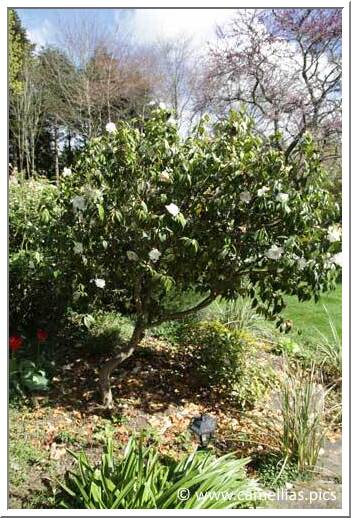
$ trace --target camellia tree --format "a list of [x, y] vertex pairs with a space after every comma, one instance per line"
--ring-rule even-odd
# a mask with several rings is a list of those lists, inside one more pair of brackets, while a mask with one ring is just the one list
[[[275, 317], [284, 307], [283, 294], [295, 295], [301, 300], [319, 297], [320, 292], [333, 286], [337, 273], [336, 264], [340, 262], [340, 210], [325, 186], [326, 181], [311, 139], [307, 134], [301, 142], [299, 158], [287, 160], [273, 136], [269, 144], [254, 133], [251, 120], [243, 113], [232, 112], [226, 120], [210, 127], [204, 117], [187, 138], [180, 137], [170, 111], [161, 106], [153, 108], [148, 118], [106, 125], [106, 134], [90, 141], [73, 171], [65, 169], [60, 187], [62, 208], [60, 224], [65, 241], [62, 246], [61, 271], [72, 288], [73, 299], [77, 304], [85, 301], [108, 308], [113, 307], [134, 316], [135, 326], [130, 342], [119, 350], [114, 358], [101, 365], [100, 380], [103, 400], [106, 407], [112, 407], [113, 401], [110, 385], [110, 373], [122, 362], [131, 355], [142, 339], [146, 330], [169, 320], [181, 319], [205, 307], [218, 297], [233, 299], [241, 295], [250, 297], [255, 308], [268, 317]], [[168, 310], [167, 302], [171, 292], [192, 289], [198, 296], [198, 304], [178, 311]], [[287, 324], [278, 318], [278, 325], [286, 328]]]

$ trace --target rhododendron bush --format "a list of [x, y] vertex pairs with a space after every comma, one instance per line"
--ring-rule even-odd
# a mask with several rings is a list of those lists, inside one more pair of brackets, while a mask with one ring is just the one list
[[[171, 319], [179, 319], [206, 306], [217, 297], [232, 299], [242, 295], [250, 297], [254, 306], [269, 318], [277, 315], [284, 307], [284, 294], [292, 294], [303, 300], [319, 296], [320, 292], [333, 287], [340, 258], [340, 212], [338, 206], [326, 188], [326, 179], [310, 136], [306, 134], [299, 145], [301, 153], [288, 159], [280, 149], [277, 135], [268, 144], [255, 134], [251, 120], [244, 114], [231, 112], [225, 120], [212, 127], [204, 117], [187, 138], [182, 138], [172, 121], [171, 112], [163, 107], [153, 108], [151, 118], [127, 122], [109, 123], [105, 134], [90, 141], [74, 167], [63, 177], [60, 188], [60, 213], [57, 261], [61, 271], [58, 282], [70, 283], [73, 304], [92, 304], [116, 308], [135, 317], [135, 328], [130, 342], [111, 360], [104, 365], [101, 372], [101, 386], [105, 405], [112, 406], [109, 376], [119, 363], [132, 354], [147, 328]], [[174, 290], [181, 291], [191, 288], [198, 293], [199, 303], [176, 312], [167, 309], [167, 301]], [[284, 322], [278, 319], [278, 324], [284, 327]]]

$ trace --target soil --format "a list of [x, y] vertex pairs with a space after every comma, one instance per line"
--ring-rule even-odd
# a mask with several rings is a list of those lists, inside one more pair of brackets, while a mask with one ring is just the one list
[[[33, 397], [29, 405], [17, 409], [13, 408], [10, 413], [10, 444], [20, 440], [33, 448], [33, 459], [24, 463], [20, 455], [11, 454], [9, 508], [56, 508], [58, 502], [50, 496], [57, 486], [56, 479], [61, 479], [66, 471], [74, 466], [74, 460], [67, 450], [78, 451], [84, 450], [93, 463], [98, 461], [103, 448], [103, 437], [108, 433], [113, 436], [119, 448], [126, 444], [131, 433], [146, 430], [156, 442], [159, 453], [166, 456], [178, 457], [191, 452], [197, 447], [198, 441], [189, 431], [189, 425], [193, 417], [207, 412], [217, 419], [216, 438], [210, 447], [220, 453], [234, 451], [241, 456], [247, 456], [252, 452], [245, 444], [236, 440], [236, 436], [248, 426], [244, 414], [232, 405], [218, 398], [218, 394], [199, 386], [184, 358], [161, 340], [147, 338], [130, 359], [123, 364], [123, 370], [112, 381], [116, 406], [113, 411], [106, 411], [100, 404], [100, 395], [98, 391], [98, 371], [103, 359], [99, 355], [87, 354], [80, 348], [68, 349], [61, 354], [67, 359], [52, 380], [50, 392]], [[341, 470], [340, 466], [341, 444], [337, 441], [326, 446], [324, 456], [319, 463], [324, 470], [323, 478], [318, 479], [303, 490], [308, 492], [317, 488], [322, 482], [338, 493], [335, 505], [340, 503], [341, 492], [340, 487]], [[276, 498], [271, 506], [283, 508]], [[290, 503], [292, 508], [298, 508], [297, 503]], [[277, 356], [272, 357], [272, 362], [277, 363]], [[268, 403], [263, 401], [262, 408]], [[38, 460], [34, 459], [37, 451]], [[311, 503], [316, 509], [316, 502]], [[327, 476], [325, 469], [330, 472]]]

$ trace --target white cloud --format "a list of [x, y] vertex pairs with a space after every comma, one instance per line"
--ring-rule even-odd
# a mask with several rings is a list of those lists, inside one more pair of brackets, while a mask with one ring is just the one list
[[54, 36], [57, 29], [48, 19], [44, 19], [42, 23], [38, 26], [33, 28], [27, 29], [27, 35], [31, 42], [37, 45], [37, 47], [42, 47], [53, 41]]
[[[127, 9], [123, 10], [119, 9], [115, 9], [115, 21], [127, 31], [137, 43], [151, 43], [157, 40], [164, 39], [171, 39], [179, 37], [191, 37], [196, 46], [200, 46], [215, 38], [216, 25], [221, 25], [234, 17], [238, 10], [236, 9], [209, 9], [202, 8], [198, 9]], [[59, 30], [59, 24], [48, 18], [44, 18], [42, 23], [27, 27], [27, 32], [29, 39], [39, 47], [54, 42]]]
[[[200, 9], [138, 9], [129, 12], [129, 22], [131, 31], [139, 43], [150, 43], [160, 39], [172, 39], [181, 36], [192, 37], [195, 44], [203, 44], [215, 37], [216, 26], [232, 18], [237, 10], [233, 9], [208, 9], [202, 8]], [[118, 11], [115, 16], [120, 20], [120, 14]]]

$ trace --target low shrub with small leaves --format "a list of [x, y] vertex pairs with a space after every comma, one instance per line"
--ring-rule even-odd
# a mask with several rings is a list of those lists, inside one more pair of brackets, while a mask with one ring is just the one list
[[229, 329], [219, 321], [206, 321], [188, 325], [184, 330], [182, 339], [187, 349], [187, 353], [192, 359], [191, 368], [201, 384], [215, 389], [223, 397], [228, 398], [243, 407], [249, 407], [254, 405], [255, 401], [264, 395], [268, 387], [272, 373], [268, 368], [263, 370], [257, 363], [258, 346], [254, 338], [246, 331], [235, 329]]
[[194, 362], [197, 367], [197, 373], [203, 383], [210, 385], [222, 384], [226, 380], [236, 381], [239, 375], [243, 360], [243, 351], [245, 348], [245, 344], [241, 337], [241, 333], [235, 330], [230, 330], [224, 325], [217, 321], [204, 321], [187, 326], [184, 330], [183, 335], [183, 342], [188, 348], [194, 358]]
[[273, 455], [265, 455], [255, 460], [253, 464], [260, 483], [266, 487], [275, 490], [285, 486], [286, 484], [296, 480], [301, 476], [299, 472], [297, 464], [294, 462], [287, 462], [286, 459]]
[[[66, 508], [105, 509], [187, 509], [198, 508], [207, 509], [250, 508], [255, 507], [255, 499], [260, 490], [256, 481], [247, 477], [245, 467], [250, 459], [237, 459], [230, 453], [217, 459], [212, 453], [197, 451], [180, 461], [163, 461], [153, 446], [144, 447], [142, 437], [138, 440], [132, 437], [124, 452], [123, 458], [119, 459], [115, 456], [111, 439], [107, 440], [105, 451], [98, 466], [92, 465], [85, 454], [71, 454], [77, 459], [78, 469], [67, 473], [65, 482], [60, 484], [63, 490], [63, 496], [60, 506]], [[215, 491], [230, 494], [232, 498], [207, 498], [202, 495]]]
[[249, 298], [239, 297], [237, 299], [233, 300], [216, 299], [210, 306], [201, 312], [204, 320], [213, 320], [221, 322], [230, 329], [235, 329], [249, 332], [263, 339], [272, 339], [272, 331], [269, 325], [262, 315], [258, 314], [252, 306], [252, 302]]
[[248, 409], [253, 407], [260, 400], [265, 397], [271, 387], [277, 385], [277, 376], [271, 366], [262, 366], [255, 352], [251, 351], [248, 351], [245, 356], [245, 363], [242, 369], [238, 380], [232, 389], [231, 398], [243, 409]]

